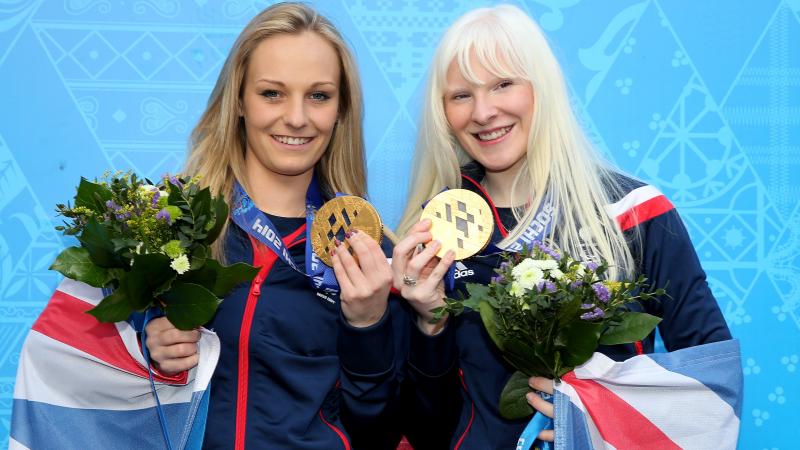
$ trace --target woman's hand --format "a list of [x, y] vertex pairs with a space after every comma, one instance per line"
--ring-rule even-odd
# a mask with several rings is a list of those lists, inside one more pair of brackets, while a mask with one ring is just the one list
[[[428, 335], [434, 335], [443, 329], [447, 317], [443, 317], [437, 324], [429, 323], [433, 316], [431, 309], [444, 306], [445, 291], [443, 279], [454, 260], [456, 254], [450, 249], [441, 260], [435, 256], [442, 244], [437, 241], [431, 241], [432, 236], [429, 230], [431, 226], [431, 220], [425, 219], [412, 227], [406, 237], [396, 245], [393, 252], [392, 267], [394, 286], [416, 311], [419, 316], [417, 322], [420, 329]], [[422, 244], [427, 244], [423, 251], [417, 252], [418, 247]]]
[[353, 257], [344, 245], [338, 245], [332, 253], [333, 268], [341, 290], [340, 296], [342, 312], [349, 324], [355, 327], [366, 327], [377, 323], [383, 316], [387, 308], [388, 298], [392, 283], [392, 271], [385, 255], [379, 244], [367, 235], [356, 230], [352, 230], [346, 238], [357, 258]]
[[[546, 416], [552, 419], [554, 416], [554, 404], [542, 398], [535, 392], [529, 392], [526, 396], [528, 403], [535, 409]], [[540, 392], [544, 392], [551, 395], [553, 394], [553, 380], [542, 377], [531, 377], [528, 381], [529, 386], [536, 391]], [[538, 434], [538, 439], [545, 441], [554, 442], [554, 430], [543, 430]]]
[[196, 330], [185, 331], [175, 328], [166, 317], [160, 317], [150, 321], [145, 328], [147, 336], [146, 343], [151, 359], [159, 372], [165, 375], [171, 376], [190, 369], [197, 366], [199, 358], [197, 343], [200, 338], [200, 332]]

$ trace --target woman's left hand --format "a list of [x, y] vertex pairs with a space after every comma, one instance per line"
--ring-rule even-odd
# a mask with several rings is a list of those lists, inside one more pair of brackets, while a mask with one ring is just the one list
[[361, 328], [375, 324], [382, 318], [386, 310], [393, 277], [391, 267], [384, 253], [379, 244], [367, 235], [356, 230], [352, 230], [346, 238], [357, 258], [353, 257], [344, 245], [338, 245], [332, 253], [333, 268], [341, 290], [340, 294], [342, 313], [350, 325]]
[[[526, 396], [528, 403], [539, 412], [552, 419], [554, 416], [554, 404], [542, 398], [535, 392], [529, 392]], [[536, 391], [543, 392], [552, 395], [554, 382], [553, 380], [542, 377], [531, 377], [528, 381], [529, 386]], [[538, 439], [545, 441], [554, 442], [554, 430], [543, 430], [538, 434]]]

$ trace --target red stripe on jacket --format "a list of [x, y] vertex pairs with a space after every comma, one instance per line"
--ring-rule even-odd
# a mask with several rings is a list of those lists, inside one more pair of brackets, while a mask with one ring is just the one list
[[[277, 254], [248, 234], [253, 248], [253, 265], [261, 268], [259, 272], [251, 284], [241, 324], [239, 340], [237, 394], [234, 449], [239, 450], [244, 450], [246, 429], [247, 415], [249, 372], [249, 341], [256, 305], [259, 299], [261, 287], [278, 258]], [[282, 241], [287, 248], [305, 240], [293, 241], [306, 230], [305, 223]]]
[[624, 231], [630, 229], [655, 217], [674, 209], [673, 204], [663, 195], [659, 195], [636, 205], [617, 216], [616, 219], [620, 227]]

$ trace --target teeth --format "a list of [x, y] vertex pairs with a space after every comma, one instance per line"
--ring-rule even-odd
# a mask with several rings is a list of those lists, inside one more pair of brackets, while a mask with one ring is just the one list
[[290, 145], [302, 145], [309, 142], [313, 139], [311, 138], [299, 137], [295, 137], [275, 135], [275, 139], [282, 143]]
[[496, 139], [508, 133], [512, 127], [508, 126], [492, 132], [488, 133], [478, 133], [478, 138], [483, 141], [488, 141]]

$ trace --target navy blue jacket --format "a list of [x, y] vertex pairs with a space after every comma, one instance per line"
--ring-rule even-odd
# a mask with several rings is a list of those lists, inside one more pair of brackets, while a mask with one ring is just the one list
[[[514, 370], [503, 359], [485, 330], [478, 313], [471, 311], [448, 320], [445, 330], [433, 337], [426, 336], [415, 326], [411, 326], [410, 349], [404, 404], [408, 411], [405, 431], [416, 450], [452, 448], [466, 450], [514, 449], [518, 438], [529, 419], [508, 422], [500, 416], [497, 405], [503, 388]], [[614, 199], [618, 220], [630, 241], [637, 259], [638, 271], [646, 277], [652, 287], [666, 287], [671, 298], [645, 303], [644, 310], [663, 319], [658, 328], [668, 351], [706, 343], [731, 339], [730, 333], [715, 299], [708, 287], [705, 275], [683, 223], [670, 202], [663, 197], [651, 197], [655, 189], [635, 181], [626, 178], [622, 180], [627, 190], [622, 199]], [[472, 258], [456, 263], [456, 289], [465, 293], [464, 284], [468, 282], [488, 284], [500, 262], [499, 256]], [[640, 353], [654, 352], [654, 333], [644, 341], [636, 344], [602, 347], [598, 350], [617, 360], [623, 360]], [[495, 212], [496, 227], [492, 242], [498, 242], [516, 222], [510, 209], [492, 207]], [[465, 177], [463, 188], [475, 191], [492, 203], [478, 183], [480, 172], [475, 178]]]
[[[338, 296], [323, 294], [312, 289], [308, 280], [231, 222], [225, 237], [225, 247], [228, 263], [246, 262], [262, 268], [253, 282], [236, 288], [222, 301], [215, 316], [207, 326], [218, 334], [221, 342], [220, 359], [211, 383], [211, 395], [204, 449], [290, 449], [295, 450], [370, 449], [391, 448], [399, 437], [387, 432], [384, 422], [392, 410], [390, 399], [397, 398], [398, 383], [396, 355], [404, 354], [405, 350], [395, 350], [394, 328], [405, 327], [405, 321], [392, 322], [392, 314], [386, 313], [379, 323], [364, 329], [351, 328], [341, 316]], [[269, 216], [282, 237], [298, 267], [304, 268], [305, 220]], [[400, 302], [392, 301], [389, 309], [398, 307]]]

